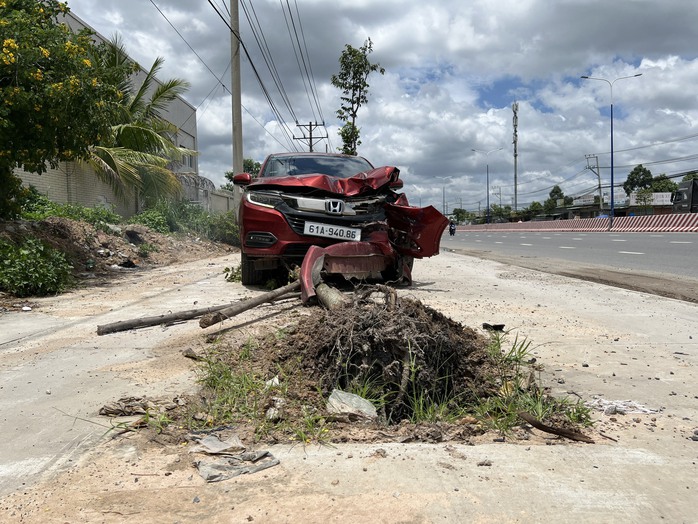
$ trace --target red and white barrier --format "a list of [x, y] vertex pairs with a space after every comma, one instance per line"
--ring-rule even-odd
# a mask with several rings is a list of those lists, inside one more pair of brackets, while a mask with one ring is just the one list
[[[553, 232], [585, 232], [608, 231], [609, 218], [587, 218], [583, 219], [557, 220], [551, 221], [534, 221], [514, 223], [499, 223], [475, 225], [458, 226], [458, 231], [530, 231]], [[612, 232], [698, 232], [698, 213], [685, 214], [656, 215], [644, 216], [614, 217]]]

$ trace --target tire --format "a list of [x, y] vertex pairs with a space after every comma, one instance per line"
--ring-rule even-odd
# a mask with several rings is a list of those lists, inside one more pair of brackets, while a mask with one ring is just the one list
[[241, 253], [241, 277], [242, 285], [260, 285], [264, 283], [265, 273], [263, 270], [256, 270], [252, 259], [249, 258], [245, 253]]
[[410, 283], [404, 280], [403, 268], [408, 268], [411, 274], [414, 262], [414, 258], [410, 256], [401, 255], [398, 256], [396, 265], [387, 269], [382, 272], [382, 276], [385, 282], [400, 284], [407, 284]]

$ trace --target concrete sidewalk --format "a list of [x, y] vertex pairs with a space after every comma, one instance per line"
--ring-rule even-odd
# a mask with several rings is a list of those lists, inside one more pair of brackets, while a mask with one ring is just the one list
[[[534, 355], [545, 368], [542, 381], [556, 392], [602, 403], [632, 402], [637, 412], [609, 415], [597, 411], [597, 428], [589, 432], [597, 444], [570, 443], [539, 434], [535, 440], [496, 442], [492, 434], [473, 444], [448, 442], [436, 444], [378, 443], [367, 445], [303, 446], [281, 443], [268, 448], [282, 463], [263, 472], [209, 485], [197, 475], [185, 450], [152, 445], [147, 453], [132, 440], [94, 444], [101, 428], [56, 414], [57, 409], [92, 420], [98, 406], [125, 392], [178, 392], [192, 384], [191, 366], [176, 359], [179, 351], [202, 336], [198, 326], [189, 324], [97, 337], [91, 332], [97, 323], [178, 309], [197, 301], [199, 307], [255, 293], [223, 281], [219, 267], [236, 263], [234, 255], [211, 266], [193, 264], [151, 280], [156, 288], [147, 299], [146, 279], [122, 290], [130, 301], [114, 298], [107, 309], [110, 293], [97, 289], [74, 294], [72, 307], [62, 299], [44, 299], [36, 312], [0, 315], [2, 369], [0, 485], [6, 497], [0, 502], [0, 520], [30, 522], [122, 522], [127, 518], [145, 522], [508, 522], [606, 523], [698, 522], [698, 441], [691, 439], [698, 428], [698, 305], [447, 253], [414, 263], [415, 286], [399, 293], [419, 299], [465, 325], [478, 329], [484, 322], [505, 324], [510, 336], [531, 339]], [[30, 322], [34, 335], [7, 332], [22, 322]], [[92, 306], [90, 317], [81, 316], [77, 302]], [[62, 457], [62, 466], [49, 471], [57, 456]], [[62, 322], [64, 330], [48, 334]]]

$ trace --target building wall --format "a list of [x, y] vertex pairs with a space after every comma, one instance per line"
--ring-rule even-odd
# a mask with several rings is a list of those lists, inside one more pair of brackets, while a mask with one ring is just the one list
[[61, 162], [56, 169], [50, 168], [43, 174], [29, 173], [19, 169], [14, 172], [20, 176], [24, 186], [33, 186], [42, 194], [54, 202], [62, 204], [77, 204], [89, 207], [106, 207], [125, 217], [129, 217], [136, 213], [135, 198], [131, 198], [126, 202], [120, 201], [114, 194], [110, 187], [98, 179], [92, 169], [87, 164], [76, 162]]

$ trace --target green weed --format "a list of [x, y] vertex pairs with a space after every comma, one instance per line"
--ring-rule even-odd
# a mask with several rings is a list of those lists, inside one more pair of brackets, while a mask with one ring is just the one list
[[27, 237], [22, 244], [16, 245], [0, 239], [0, 289], [18, 297], [39, 296], [45, 296], [59, 293], [73, 284], [72, 267], [63, 253], [44, 244], [36, 238]]

